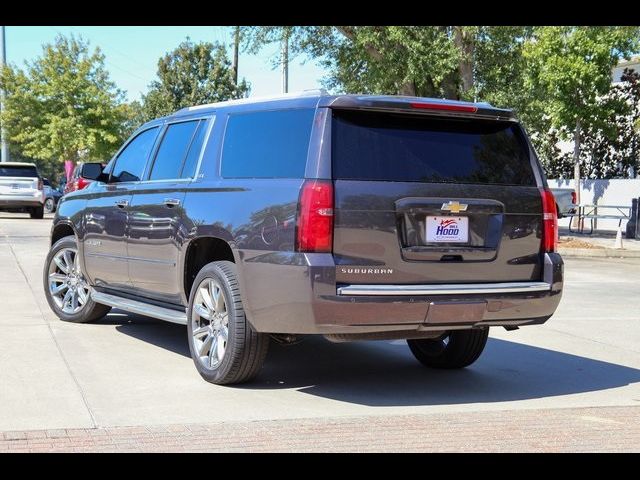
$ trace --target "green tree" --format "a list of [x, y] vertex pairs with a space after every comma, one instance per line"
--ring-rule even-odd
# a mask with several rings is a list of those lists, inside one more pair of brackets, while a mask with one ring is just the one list
[[195, 44], [188, 39], [176, 48], [158, 60], [158, 79], [151, 83], [148, 94], [143, 97], [143, 117], [147, 120], [170, 114], [179, 109], [184, 107], [246, 97], [249, 91], [249, 86], [244, 79], [237, 84], [234, 80], [234, 73], [224, 45], [203, 42]]
[[98, 48], [91, 51], [88, 43], [81, 38], [58, 36], [54, 42], [43, 46], [43, 54], [31, 62], [26, 62], [24, 70], [14, 66], [6, 66], [0, 74], [0, 84], [6, 92], [5, 106], [1, 119], [13, 152], [24, 158], [35, 159], [41, 168], [50, 174], [61, 171], [64, 160], [78, 161], [85, 159], [107, 159], [122, 142], [125, 113], [121, 107], [123, 94], [110, 79], [104, 64], [104, 56]]
[[536, 28], [533, 40], [526, 43], [523, 50], [527, 74], [525, 82], [530, 98], [536, 98], [528, 107], [529, 113], [547, 120], [559, 133], [563, 139], [572, 139], [574, 146], [574, 174], [577, 192], [579, 192], [581, 142], [584, 130], [595, 129], [610, 137], [616, 133], [610, 121], [623, 107], [619, 101], [604, 102], [611, 90], [611, 71], [622, 56], [627, 58], [638, 49], [639, 32], [637, 27], [622, 27], [600, 26], [596, 27], [550, 26]]
[[[581, 173], [584, 178], [634, 178], [640, 170], [640, 132], [635, 129], [635, 124], [640, 121], [640, 74], [626, 68], [621, 77], [621, 82], [612, 86], [611, 92], [600, 100], [604, 103], [617, 104], [619, 112], [626, 111], [622, 114], [618, 113], [612, 116], [608, 122], [606, 132], [600, 125], [591, 125], [584, 129], [581, 136], [580, 163]], [[558, 156], [554, 163], [553, 168], [558, 176], [569, 177], [573, 174], [574, 162], [571, 154], [565, 153]], [[613, 135], [609, 134], [612, 129]]]
[[122, 133], [124, 138], [128, 138], [137, 128], [147, 121], [142, 103], [136, 100], [129, 103], [124, 103], [119, 106], [124, 119], [121, 127]]
[[[265, 45], [287, 38], [291, 44], [291, 57], [304, 52], [325, 67], [330, 74], [324, 80], [325, 86], [337, 92], [416, 95], [460, 99], [478, 99], [494, 101], [500, 106], [510, 106], [514, 100], [522, 101], [522, 75], [521, 52], [524, 39], [531, 35], [532, 27], [394, 26], [305, 26], [301, 27], [259, 26], [255, 27], [242, 27], [242, 35], [247, 51], [254, 53]], [[281, 62], [278, 56], [274, 64]]]

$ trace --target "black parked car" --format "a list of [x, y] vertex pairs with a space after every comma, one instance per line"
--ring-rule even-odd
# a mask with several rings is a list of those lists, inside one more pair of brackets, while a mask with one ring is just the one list
[[559, 304], [563, 282], [563, 261], [556, 251], [557, 221], [554, 200], [528, 138], [512, 113], [486, 104], [391, 96], [330, 96], [317, 91], [271, 99], [233, 101], [184, 109], [170, 116], [149, 122], [136, 131], [104, 169], [98, 164], [84, 164], [81, 176], [94, 181], [87, 189], [71, 193], [62, 198], [52, 227], [51, 248], [44, 269], [44, 286], [50, 306], [61, 319], [74, 322], [96, 321], [114, 307], [184, 325], [195, 366], [207, 381], [222, 384], [244, 382], [258, 373], [272, 337], [286, 343], [303, 334], [320, 334], [333, 341], [406, 339], [417, 360], [432, 368], [462, 368], [474, 362], [484, 349], [490, 325], [509, 329], [546, 322]]
[[51, 213], [55, 211], [59, 200], [63, 195], [61, 189], [57, 189], [52, 186], [50, 181], [46, 178], [43, 178], [43, 187], [45, 199], [44, 206], [44, 211], [47, 213]]

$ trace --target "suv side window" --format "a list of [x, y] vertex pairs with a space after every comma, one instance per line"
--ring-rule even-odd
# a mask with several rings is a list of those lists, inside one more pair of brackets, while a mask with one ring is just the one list
[[305, 170], [311, 130], [315, 113], [315, 109], [291, 109], [293, 110], [264, 111], [229, 115], [225, 133], [222, 161], [221, 176], [228, 178], [303, 178]]
[[208, 121], [201, 121], [198, 126], [195, 133], [181, 172], [181, 178], [193, 178], [195, 175], [198, 162], [202, 149], [207, 131], [211, 122], [215, 121], [212, 119]]
[[144, 171], [147, 159], [153, 147], [159, 128], [153, 127], [140, 133], [132, 140], [127, 145], [120, 153], [115, 160], [115, 164], [111, 172], [110, 182], [113, 183], [139, 181]]
[[201, 124], [205, 123], [198, 120], [169, 124], [156, 154], [149, 179], [154, 180], [176, 179], [181, 178], [182, 170], [188, 155], [193, 151], [198, 151], [202, 144], [198, 145], [194, 145], [197, 135], [197, 131], [202, 129]]

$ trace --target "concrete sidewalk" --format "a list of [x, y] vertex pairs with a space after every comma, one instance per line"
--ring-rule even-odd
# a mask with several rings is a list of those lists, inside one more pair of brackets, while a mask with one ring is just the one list
[[568, 228], [559, 228], [559, 251], [562, 255], [571, 256], [596, 257], [639, 258], [640, 258], [640, 240], [636, 239], [626, 239], [623, 231], [622, 238], [622, 249], [618, 249], [614, 248], [615, 245], [616, 233], [609, 231], [600, 231], [596, 230], [592, 234], [584, 233], [569, 232]]

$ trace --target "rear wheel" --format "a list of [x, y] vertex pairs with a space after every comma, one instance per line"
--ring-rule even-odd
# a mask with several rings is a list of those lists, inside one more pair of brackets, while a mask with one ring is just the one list
[[42, 219], [44, 216], [44, 206], [38, 206], [40, 207], [35, 207], [31, 208], [30, 213], [29, 211], [31, 219]]
[[450, 369], [457, 369], [467, 367], [477, 360], [485, 348], [489, 332], [489, 327], [477, 329], [459, 330], [451, 331], [436, 339], [416, 339], [406, 340], [413, 355], [424, 365], [433, 368]]
[[77, 323], [84, 323], [93, 321], [103, 317], [110, 311], [111, 307], [96, 303], [90, 298], [89, 286], [80, 268], [75, 237], [69, 236], [61, 239], [53, 245], [46, 259], [43, 276], [45, 294], [50, 307], [61, 320]]
[[195, 278], [190, 296], [188, 311], [188, 338], [191, 355], [197, 370], [206, 381], [220, 385], [246, 382], [254, 377], [259, 371], [266, 356], [269, 344], [269, 335], [256, 332], [246, 318], [244, 313], [234, 263], [227, 261], [211, 262], [204, 267]]

